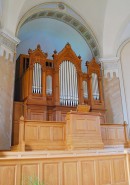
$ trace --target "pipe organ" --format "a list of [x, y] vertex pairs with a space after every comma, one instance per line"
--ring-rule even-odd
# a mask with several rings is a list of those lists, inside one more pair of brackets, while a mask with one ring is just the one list
[[77, 57], [75, 53], [72, 49], [70, 44], [68, 42], [65, 47], [58, 54], [56, 49], [52, 55], [53, 59], [48, 59], [46, 54], [41, 49], [39, 44], [35, 50], [29, 49], [28, 55], [21, 54], [17, 60], [16, 65], [16, 71], [15, 94], [15, 101], [23, 102], [23, 106], [24, 108], [23, 112], [25, 119], [32, 120], [62, 121], [64, 121], [67, 112], [71, 110], [76, 110], [77, 104], [86, 104], [90, 105], [91, 111], [98, 112], [105, 116], [105, 112], [104, 101], [102, 91], [102, 85], [101, 66], [93, 58], [91, 62], [86, 62], [86, 73], [83, 73], [81, 69], [81, 56]]

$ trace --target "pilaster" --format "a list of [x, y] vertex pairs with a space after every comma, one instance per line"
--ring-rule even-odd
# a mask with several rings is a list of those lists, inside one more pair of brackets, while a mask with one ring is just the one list
[[118, 64], [119, 58], [118, 57], [114, 57], [112, 58], [100, 58], [99, 61], [100, 61], [102, 66], [103, 74], [104, 77], [108, 77], [109, 76], [111, 78], [116, 77], [114, 76], [119, 77], [119, 69]]
[[119, 59], [118, 57], [114, 57], [112, 58], [100, 58], [99, 61], [100, 61], [102, 66], [103, 80], [103, 85], [104, 95], [105, 105], [107, 112], [106, 110], [107, 122], [110, 123], [123, 123], [124, 119], [123, 109], [122, 104], [122, 99], [120, 85], [120, 80], [119, 75], [120, 77], [119, 63]]
[[11, 145], [12, 126], [12, 122], [13, 104], [14, 85], [15, 67], [15, 60], [16, 46], [19, 42], [20, 41], [16, 38], [11, 36], [6, 32], [2, 30], [0, 30], [0, 150], [9, 150]]

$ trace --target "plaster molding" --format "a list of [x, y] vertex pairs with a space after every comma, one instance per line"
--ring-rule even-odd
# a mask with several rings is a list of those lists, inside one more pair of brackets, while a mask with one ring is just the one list
[[99, 61], [104, 63], [109, 62], [118, 62], [119, 61], [119, 57], [112, 57], [110, 58], [100, 58], [98, 59]]
[[113, 57], [111, 58], [99, 58], [100, 63], [101, 61], [102, 67], [102, 68], [104, 76], [104, 77], [108, 78], [107, 77], [113, 78], [114, 77], [119, 77], [119, 63], [118, 65], [119, 61], [119, 57]]
[[0, 30], [0, 56], [4, 57], [8, 60], [13, 61], [14, 57], [14, 55], [16, 52], [16, 45], [19, 44], [20, 40], [15, 37], [14, 37], [7, 32], [3, 30]]

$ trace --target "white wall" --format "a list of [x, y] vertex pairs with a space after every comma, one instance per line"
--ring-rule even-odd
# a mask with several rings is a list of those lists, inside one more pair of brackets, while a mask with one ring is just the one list
[[[123, 29], [124, 29], [127, 25], [123, 24], [127, 22], [127, 24], [130, 20], [130, 1], [128, 0], [109, 0], [107, 4], [107, 8], [106, 8], [104, 24], [103, 39], [103, 56], [109, 58], [107, 57], [111, 57], [116, 56], [116, 53], [119, 45], [119, 41], [122, 34]], [[129, 17], [129, 21], [128, 21], [128, 17]]]
[[122, 85], [122, 87], [124, 91], [124, 95], [122, 93], [122, 95], [126, 97], [122, 97], [125, 98], [125, 102], [122, 103], [126, 103], [126, 108], [127, 110], [123, 113], [127, 115], [125, 116], [128, 116], [128, 120], [130, 123], [130, 40], [122, 49], [120, 53], [120, 60], [122, 75], [122, 79], [124, 87]]

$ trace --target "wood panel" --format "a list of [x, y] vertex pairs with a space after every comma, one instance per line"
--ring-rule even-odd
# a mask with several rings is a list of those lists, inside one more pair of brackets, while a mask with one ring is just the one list
[[[51, 130], [49, 126], [40, 126], [39, 133], [39, 139], [42, 140], [48, 140], [49, 141], [51, 137]], [[43, 135], [43, 133], [44, 133], [44, 134]]]
[[26, 182], [29, 180], [27, 179], [32, 178], [32, 179], [36, 178], [40, 181], [44, 182], [45, 185], [104, 185], [129, 185], [129, 181], [128, 177], [130, 165], [130, 160], [127, 160], [129, 156], [129, 152], [126, 152], [126, 154], [116, 153], [115, 149], [114, 154], [110, 153], [106, 153], [106, 151], [100, 151], [100, 156], [95, 153], [89, 153], [89, 157], [86, 150], [81, 152], [77, 151], [69, 152], [61, 152], [63, 153], [57, 152], [21, 152], [23, 153], [17, 152], [12, 152], [14, 153], [8, 152], [0, 152], [0, 185], [6, 185], [4, 184], [15, 185], [26, 185], [30, 184]]
[[39, 136], [38, 134], [39, 134], [38, 130], [38, 126], [33, 124], [31, 125], [26, 124], [25, 127], [25, 141], [32, 140], [37, 141]]
[[127, 134], [126, 124], [101, 124], [101, 133], [103, 141], [104, 144], [107, 145], [122, 145], [126, 146], [128, 145]]
[[38, 177], [39, 175], [39, 171], [38, 173], [39, 165], [36, 163], [37, 164], [33, 163], [31, 164], [22, 164], [21, 167], [22, 171], [21, 169], [21, 175], [22, 173], [21, 177], [22, 185], [26, 185], [30, 184], [30, 180], [33, 180], [40, 177]]
[[23, 106], [23, 102], [14, 102], [13, 107], [14, 108], [13, 115], [13, 126], [12, 130], [13, 134], [12, 133], [13, 137], [13, 145], [17, 145], [19, 140], [18, 137], [19, 139], [19, 131], [18, 133], [19, 129], [19, 121], [21, 116], [24, 115]]
[[8, 165], [10, 164], [6, 165], [0, 165], [0, 185], [6, 185], [6, 184], [10, 185], [14, 185], [16, 182], [15, 181], [16, 177], [17, 169], [15, 165], [10, 165], [12, 164]]
[[128, 177], [126, 177], [127, 175], [126, 168], [126, 164], [124, 158], [120, 159], [114, 159], [113, 162], [113, 173], [114, 171], [113, 175], [113, 179], [115, 184], [121, 183], [125, 183], [125, 179]]
[[103, 160], [99, 161], [99, 184], [101, 185], [112, 184], [112, 179], [111, 178], [112, 174], [111, 169], [111, 160]]
[[43, 171], [43, 180], [46, 184], [51, 185], [49, 184], [58, 185], [60, 184], [59, 181], [59, 172], [60, 174], [59, 169], [58, 163], [52, 163], [54, 162], [50, 163], [44, 163], [43, 165], [43, 169], [42, 167]]
[[26, 149], [33, 150], [33, 149], [37, 150], [48, 149], [65, 149], [66, 147], [65, 142], [66, 138], [65, 133], [65, 122], [55, 122], [33, 121], [25, 121], [25, 139]]
[[81, 173], [82, 185], [95, 185], [96, 184], [95, 179], [95, 166], [94, 161], [88, 161], [90, 160], [81, 162]]
[[23, 99], [27, 98], [27, 97], [29, 93], [28, 91], [29, 87], [28, 89], [29, 79], [29, 69], [27, 69], [24, 74], [21, 81], [22, 81], [22, 92], [20, 92], [21, 94], [21, 100], [25, 100]]
[[78, 179], [77, 166], [77, 162], [65, 162], [63, 165], [63, 177], [64, 185], [69, 185], [67, 184], [71, 185], [75, 185], [73, 184], [77, 185], [78, 183]]

